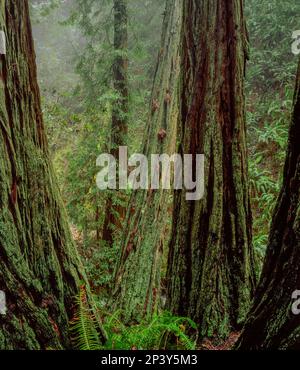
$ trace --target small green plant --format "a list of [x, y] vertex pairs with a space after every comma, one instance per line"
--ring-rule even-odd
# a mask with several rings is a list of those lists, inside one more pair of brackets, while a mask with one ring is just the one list
[[105, 346], [106, 349], [134, 349], [143, 350], [150, 349], [155, 350], [164, 349], [178, 349], [191, 350], [195, 349], [198, 335], [197, 326], [190, 318], [173, 316], [170, 312], [163, 312], [159, 314], [155, 314], [151, 320], [146, 320], [138, 324], [129, 326], [124, 325], [120, 319], [121, 313], [116, 311], [115, 313], [107, 317], [104, 327], [108, 334], [108, 340]]
[[105, 344], [101, 344], [96, 328], [97, 326], [96, 320], [94, 315], [88, 307], [85, 290], [83, 287], [77, 299], [77, 311], [74, 318], [70, 324], [73, 343], [75, 349], [84, 350], [118, 349], [130, 350], [135, 349], [140, 350], [153, 349], [151, 350], [168, 349], [177, 349], [192, 350], [196, 348], [196, 344], [198, 337], [197, 325], [191, 319], [183, 317], [177, 317], [168, 312], [154, 315], [151, 320], [146, 320], [136, 325], [126, 326], [121, 320], [122, 315], [120, 311], [110, 314], [106, 314], [103, 325], [108, 338]]
[[84, 286], [81, 286], [79, 294], [76, 298], [76, 307], [77, 309], [74, 317], [70, 323], [70, 328], [73, 344], [76, 349], [85, 350], [97, 350], [101, 348], [100, 338], [96, 329], [97, 325], [96, 323], [96, 319], [87, 302], [87, 298], [86, 291]]

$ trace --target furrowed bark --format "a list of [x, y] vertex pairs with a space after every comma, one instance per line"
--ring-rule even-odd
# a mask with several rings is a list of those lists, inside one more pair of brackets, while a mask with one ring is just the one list
[[239, 329], [247, 314], [255, 285], [254, 261], [251, 235], [252, 221], [249, 199], [246, 153], [244, 91], [244, 79], [248, 40], [243, 12], [242, 0], [209, 0], [199, 1], [186, 0], [184, 4], [183, 34], [182, 32], [181, 112], [179, 127], [179, 154], [205, 154], [205, 195], [201, 201], [186, 201], [186, 191], [175, 191], [173, 228], [169, 251], [169, 257], [167, 277], [168, 289], [167, 306], [174, 314], [188, 316], [198, 323], [201, 337], [226, 337], [230, 331]]
[[6, 55], [1, 55], [0, 106], [0, 289], [6, 294], [7, 315], [0, 315], [0, 349], [53, 349], [70, 348], [69, 321], [73, 314], [73, 297], [77, 295], [79, 286], [84, 283], [89, 291], [77, 252], [71, 238], [62, 202], [60, 198], [50, 159], [41, 110], [39, 89], [37, 83], [35, 55], [28, 9], [28, 1], [10, 0], [1, 2], [0, 16], [1, 28], [6, 34], [7, 51]]

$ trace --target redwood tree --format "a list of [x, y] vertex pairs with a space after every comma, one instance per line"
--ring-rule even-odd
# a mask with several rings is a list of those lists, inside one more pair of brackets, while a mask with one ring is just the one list
[[10, 0], [1, 3], [0, 15], [1, 27], [5, 34], [7, 47], [7, 55], [1, 55], [0, 118], [0, 288], [6, 295], [7, 315], [0, 315], [0, 349], [57, 349], [70, 347], [69, 322], [74, 310], [73, 299], [78, 293], [79, 284], [86, 284], [79, 258], [71, 238], [62, 202], [60, 198], [50, 159], [41, 110], [39, 89], [37, 83], [35, 56], [27, 0]]
[[[112, 302], [114, 307], [122, 310], [125, 322], [137, 321], [146, 316], [150, 316], [158, 307], [160, 295], [161, 265], [167, 244], [169, 235], [168, 221], [170, 217], [169, 211], [171, 192], [167, 190], [138, 190], [133, 192], [129, 205], [120, 247], [120, 252], [115, 275], [115, 284]], [[182, 0], [167, 0], [162, 32], [161, 47], [159, 53], [149, 109], [149, 117], [146, 129], [142, 152], [150, 159], [150, 155], [164, 153], [173, 154], [175, 150], [178, 113], [178, 89], [180, 38], [182, 19]]]
[[167, 279], [168, 285], [168, 307], [173, 313], [190, 317], [199, 323], [201, 337], [226, 336], [232, 330], [238, 329], [244, 321], [252, 298], [255, 281], [254, 261], [251, 234], [252, 223], [249, 202], [245, 130], [244, 85], [245, 64], [248, 51], [248, 42], [242, 0], [205, 0], [201, 1], [185, 0], [184, 5], [183, 28], [181, 44], [182, 50], [181, 83], [179, 133], [179, 154], [205, 154], [205, 195], [201, 201], [186, 201], [186, 191], [176, 191], [174, 203], [174, 216], [172, 234], [170, 245]]
[[299, 62], [291, 123], [289, 135], [288, 149], [283, 178], [283, 184], [275, 210], [271, 227], [268, 246], [263, 269], [258, 288], [255, 294], [255, 298], [243, 332], [236, 348], [249, 350], [262, 349], [300, 349], [300, 316], [292, 313], [293, 293], [300, 290], [300, 274], [299, 270], [300, 264], [300, 147], [299, 143], [300, 133], [300, 62]]
[[[128, 19], [127, 0], [114, 0], [114, 48], [115, 56], [113, 64], [113, 81], [116, 98], [113, 104], [112, 113], [111, 142], [111, 154], [118, 159], [119, 146], [126, 146], [126, 140], [128, 125], [128, 57], [127, 53], [128, 49]], [[103, 231], [103, 239], [111, 246], [114, 239], [113, 237], [115, 228], [120, 228], [126, 212], [122, 203], [122, 197], [114, 197], [109, 193], [106, 206], [106, 213]]]

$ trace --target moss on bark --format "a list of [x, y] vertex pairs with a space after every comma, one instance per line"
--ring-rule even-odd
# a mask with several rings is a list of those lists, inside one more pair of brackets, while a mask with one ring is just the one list
[[77, 292], [80, 284], [87, 284], [83, 273], [81, 264], [67, 225], [65, 213], [51, 165], [41, 111], [39, 90], [37, 82], [35, 56], [27, 1], [12, 0], [1, 2], [1, 29], [5, 32], [7, 45], [7, 55], [1, 55], [0, 106], [0, 289], [5, 292], [7, 303], [7, 316], [0, 316], [0, 349], [58, 349], [71, 347], [68, 324], [73, 312], [73, 299]]
[[[135, 322], [147, 316], [151, 316], [154, 311], [158, 308], [160, 295], [161, 267], [162, 260], [169, 236], [168, 227], [168, 207], [170, 203], [171, 192], [167, 190], [159, 190], [147, 191], [139, 190], [134, 192], [131, 198], [125, 223], [121, 246], [121, 251], [116, 270], [115, 286], [113, 297], [113, 307], [122, 309], [125, 322]], [[158, 58], [149, 111], [149, 116], [143, 146], [143, 153], [150, 159], [150, 154], [175, 153], [178, 110], [179, 43], [180, 39], [182, 14], [182, 0], [168, 0], [166, 5], [161, 44]]]

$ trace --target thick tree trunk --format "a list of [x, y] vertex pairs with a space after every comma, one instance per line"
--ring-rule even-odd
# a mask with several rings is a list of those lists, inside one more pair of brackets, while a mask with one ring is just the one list
[[[114, 0], [114, 48], [116, 54], [113, 67], [114, 90], [117, 96], [113, 106], [112, 115], [111, 150], [111, 154], [113, 154], [116, 159], [118, 157], [119, 146], [123, 146], [126, 145], [126, 141], [128, 117], [128, 58], [127, 54], [128, 46], [128, 25], [127, 0]], [[114, 229], [121, 229], [122, 221], [126, 215], [126, 210], [122, 204], [122, 198], [113, 200], [113, 195], [111, 194], [107, 198], [106, 213], [103, 230], [103, 240], [112, 246], [114, 239]]]
[[170, 243], [167, 279], [168, 285], [168, 295], [167, 306], [173, 313], [190, 317], [199, 323], [201, 337], [214, 336], [225, 337], [231, 330], [238, 329], [243, 322], [248, 311], [255, 284], [254, 262], [251, 235], [252, 222], [249, 201], [246, 153], [244, 98], [244, 83], [245, 63], [247, 56], [247, 36], [243, 10], [242, 0], [208, 0], [200, 1], [186, 0], [184, 4], [184, 27], [182, 43], [182, 78], [180, 130], [180, 154], [205, 154], [205, 195], [203, 200], [192, 202], [186, 200], [186, 191], [176, 191], [175, 198], [172, 238]]
[[[160, 283], [161, 265], [163, 254], [163, 248], [167, 245], [169, 234], [167, 229], [169, 220], [168, 209], [171, 193], [167, 190], [155, 190], [151, 191], [137, 190], [132, 195], [126, 220], [121, 245], [121, 252], [116, 271], [116, 278], [114, 294], [115, 307], [122, 309], [125, 321], [137, 321], [146, 316], [151, 315], [158, 305], [160, 294]], [[144, 142], [143, 153], [150, 159], [151, 154], [169, 153], [174, 154], [176, 141], [176, 131], [178, 115], [178, 87], [179, 65], [179, 48], [182, 14], [182, 0], [168, 0], [166, 6], [161, 45], [153, 87], [149, 117]]]
[[35, 58], [28, 7], [28, 2], [24, 0], [1, 1], [0, 17], [1, 29], [5, 31], [7, 46], [7, 55], [1, 55], [0, 105], [0, 289], [6, 294], [7, 312], [6, 316], [0, 315], [0, 349], [38, 349], [70, 347], [70, 339], [68, 331], [68, 323], [73, 313], [73, 298], [78, 292], [78, 287], [85, 282], [78, 255], [72, 241], [50, 161], [41, 111], [39, 90], [37, 83]]
[[250, 313], [243, 332], [236, 348], [249, 350], [262, 349], [300, 349], [300, 316], [292, 313], [293, 295], [294, 291], [300, 290], [300, 275], [299, 271], [300, 261], [300, 147], [299, 143], [300, 133], [300, 64], [299, 62], [294, 100], [294, 107], [290, 129], [288, 151], [284, 171], [283, 185], [275, 211], [270, 233], [269, 242], [263, 270], [260, 281]]

